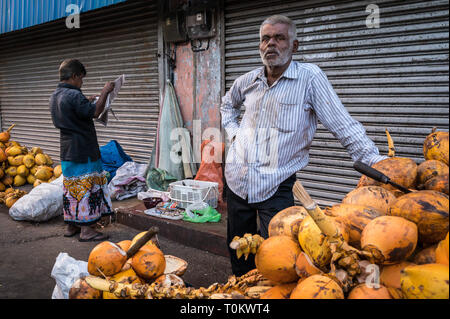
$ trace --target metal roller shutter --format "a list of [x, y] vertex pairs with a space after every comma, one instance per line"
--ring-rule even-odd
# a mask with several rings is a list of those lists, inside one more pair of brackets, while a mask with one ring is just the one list
[[[288, 16], [295, 21], [300, 45], [298, 53], [294, 55], [294, 60], [317, 64], [324, 70], [343, 103], [351, 114], [364, 125], [369, 136], [378, 146], [381, 154], [387, 154], [388, 150], [385, 128], [389, 130], [395, 142], [396, 156], [413, 158], [418, 164], [423, 160], [422, 149], [423, 141], [435, 125], [439, 130], [448, 131], [449, 115], [449, 80], [448, 51], [449, 1], [391, 1], [240, 1], [230, 0], [225, 2], [225, 86], [228, 91], [236, 77], [261, 65], [258, 49], [260, 23], [269, 15], [280, 13]], [[344, 195], [355, 187], [361, 175], [353, 170], [351, 159], [339, 142], [320, 123], [310, 151], [311, 156], [309, 165], [297, 175], [314, 199], [324, 206], [340, 202]], [[380, 14], [380, 28], [367, 28], [366, 19], [368, 15], [365, 8], [370, 4], [378, 4]]]
[[48, 23], [25, 30], [10, 33], [0, 38], [0, 106], [3, 130], [7, 128], [13, 123], [17, 124], [12, 133], [12, 139], [28, 147], [39, 146], [53, 158], [59, 162], [59, 131], [53, 127], [49, 110], [49, 98], [58, 83], [58, 66], [66, 58], [79, 58], [88, 71], [82, 89], [86, 96], [100, 94], [105, 82], [112, 80], [125, 73], [126, 82], [112, 106], [119, 122], [110, 113], [108, 127], [96, 123], [99, 145], [102, 146], [112, 139], [117, 140], [128, 154], [137, 162], [146, 163], [150, 157], [156, 133], [159, 109], [158, 50], [157, 28], [158, 23], [156, 1], [131, 1], [81, 14], [79, 29], [66, 29], [64, 19]]

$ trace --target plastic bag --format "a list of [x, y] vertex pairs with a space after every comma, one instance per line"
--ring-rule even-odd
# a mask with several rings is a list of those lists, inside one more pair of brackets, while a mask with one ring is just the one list
[[84, 261], [80, 261], [75, 259], [71, 257], [66, 253], [60, 253], [57, 257], [50, 276], [56, 280], [56, 285], [52, 295], [52, 299], [68, 299], [70, 289], [75, 281], [82, 277], [89, 276], [87, 268], [88, 263]]
[[177, 181], [177, 179], [166, 171], [158, 168], [153, 168], [147, 172], [146, 181], [148, 188], [165, 192], [167, 192], [170, 183]]
[[210, 206], [206, 203], [202, 201], [198, 202], [196, 202], [187, 206], [185, 210], [186, 215], [191, 218], [195, 218], [195, 213], [194, 215], [193, 211], [202, 210]]
[[124, 163], [132, 160], [124, 151], [120, 144], [115, 140], [111, 140], [105, 145], [100, 147], [102, 165], [104, 170], [110, 173], [108, 178], [108, 182], [110, 182], [112, 178], [116, 175], [116, 172]]
[[201, 145], [201, 163], [198, 171], [195, 177], [195, 180], [213, 182], [218, 183], [218, 187], [219, 195], [218, 200], [221, 201], [223, 192], [223, 179], [222, 158], [222, 154], [224, 154], [224, 143], [214, 142], [216, 141], [204, 140]]
[[136, 196], [138, 193], [146, 190], [146, 184], [144, 176], [146, 168], [146, 164], [139, 164], [132, 161], [127, 161], [116, 171], [116, 175], [112, 179], [108, 185], [110, 195], [112, 199], [121, 200], [132, 197]]
[[[194, 162], [190, 136], [189, 131], [184, 127], [183, 120], [175, 90], [170, 80], [167, 80], [164, 92], [163, 102], [160, 112], [160, 117], [158, 127], [158, 159], [156, 167], [167, 172], [177, 180], [181, 180], [195, 175], [197, 168]], [[181, 155], [176, 160], [172, 159], [175, 154]], [[154, 189], [159, 189], [154, 187], [148, 186]], [[160, 189], [165, 191], [167, 189]]]
[[[198, 210], [190, 210], [190, 214], [194, 215], [191, 218], [186, 211], [182, 213], [184, 214], [183, 220], [185, 221], [197, 223], [215, 222], [219, 222], [221, 218], [221, 214], [216, 211], [215, 209], [208, 205], [206, 206], [208, 207]], [[193, 203], [196, 204], [198, 203]]]
[[43, 183], [35, 187], [27, 194], [18, 199], [9, 210], [9, 214], [14, 220], [23, 221], [34, 221], [39, 222], [46, 221], [62, 214], [63, 202], [63, 178], [62, 174], [59, 178], [50, 183]]

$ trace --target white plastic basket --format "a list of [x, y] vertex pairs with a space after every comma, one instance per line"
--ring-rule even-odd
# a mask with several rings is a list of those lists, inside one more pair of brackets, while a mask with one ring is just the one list
[[205, 202], [213, 208], [217, 208], [219, 194], [218, 187], [218, 183], [212, 182], [193, 180], [184, 180], [175, 182], [169, 184], [170, 199], [179, 203], [179, 207], [184, 208], [193, 203], [201, 201]]

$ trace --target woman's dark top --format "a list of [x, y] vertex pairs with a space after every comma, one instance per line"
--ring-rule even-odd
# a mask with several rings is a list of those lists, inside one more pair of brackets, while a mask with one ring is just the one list
[[59, 83], [58, 87], [53, 93], [50, 99], [50, 109], [53, 123], [56, 128], [60, 129], [60, 155], [61, 161], [67, 161], [84, 163], [87, 162], [89, 157], [91, 161], [97, 161], [100, 157], [100, 152], [95, 128], [93, 120], [96, 108], [95, 104], [90, 102], [83, 94], [79, 88], [66, 83]]

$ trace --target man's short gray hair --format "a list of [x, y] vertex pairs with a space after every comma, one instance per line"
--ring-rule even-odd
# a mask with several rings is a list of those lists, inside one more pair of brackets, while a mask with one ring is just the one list
[[260, 27], [260, 38], [261, 36], [261, 32], [264, 25], [268, 24], [273, 25], [279, 23], [288, 25], [289, 27], [288, 33], [290, 41], [298, 40], [297, 39], [297, 35], [296, 26], [294, 22], [289, 18], [285, 16], [281, 15], [274, 15], [269, 17], [263, 21]]

